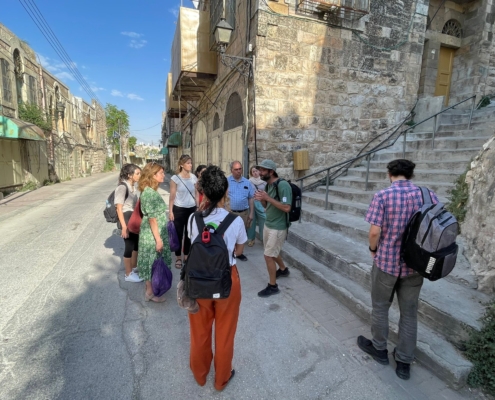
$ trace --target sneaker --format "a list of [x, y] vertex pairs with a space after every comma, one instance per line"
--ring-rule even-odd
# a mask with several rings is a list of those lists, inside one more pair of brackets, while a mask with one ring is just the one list
[[132, 269], [132, 273], [138, 274], [138, 268], [137, 267]]
[[242, 261], [248, 261], [248, 259], [245, 255], [241, 254], [242, 255], [237, 255], [236, 258]]
[[[410, 378], [410, 364], [404, 363], [396, 360], [396, 375], [401, 379], [405, 380], [409, 380]], [[395, 348], [393, 352], [393, 356], [395, 359], [395, 353], [396, 355]]]
[[378, 350], [373, 346], [372, 341], [368, 339], [363, 336], [359, 336], [357, 339], [357, 343], [360, 349], [367, 353], [367, 354], [371, 355], [374, 360], [383, 365], [389, 365], [388, 353], [388, 349], [382, 350]]
[[127, 282], [131, 282], [136, 283], [144, 281], [136, 274], [137, 273], [131, 272], [130, 274], [125, 276], [125, 281]]
[[274, 287], [269, 284], [268, 284], [266, 288], [258, 293], [258, 296], [261, 297], [268, 297], [272, 295], [278, 294], [280, 291], [277, 284], [275, 287]]
[[284, 270], [278, 269], [276, 272], [276, 278], [282, 277], [286, 277], [290, 275], [290, 272], [288, 267], [287, 266]]

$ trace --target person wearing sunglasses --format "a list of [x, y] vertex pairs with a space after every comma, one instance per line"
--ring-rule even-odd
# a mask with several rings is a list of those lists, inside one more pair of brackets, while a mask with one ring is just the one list
[[191, 244], [188, 234], [187, 222], [190, 215], [195, 212], [199, 203], [199, 196], [196, 188], [197, 178], [192, 172], [192, 158], [188, 155], [183, 155], [179, 158], [175, 176], [171, 176], [170, 186], [169, 219], [174, 222], [174, 225], [177, 232], [180, 244], [185, 243], [175, 252], [176, 258], [175, 266], [178, 270], [182, 268], [182, 249], [184, 254], [184, 262], [187, 258]]

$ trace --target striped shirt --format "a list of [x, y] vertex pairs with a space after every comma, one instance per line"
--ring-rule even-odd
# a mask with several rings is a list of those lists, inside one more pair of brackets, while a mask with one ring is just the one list
[[228, 190], [230, 201], [230, 206], [231, 210], [238, 211], [245, 210], [249, 208], [249, 204], [248, 199], [254, 198], [254, 188], [251, 184], [249, 180], [242, 176], [239, 181], [235, 180], [232, 175], [228, 177], [229, 190]]
[[[421, 190], [409, 180], [399, 180], [394, 182], [391, 186], [375, 194], [367, 213], [365, 217], [366, 221], [381, 228], [381, 232], [377, 252], [374, 259], [375, 263], [379, 269], [386, 273], [391, 275], [404, 277], [416, 272], [408, 267], [403, 263], [400, 262], [400, 252], [402, 237], [408, 222], [414, 212], [421, 208], [423, 204]], [[432, 198], [434, 204], [438, 203], [438, 199], [436, 195], [430, 191]]]

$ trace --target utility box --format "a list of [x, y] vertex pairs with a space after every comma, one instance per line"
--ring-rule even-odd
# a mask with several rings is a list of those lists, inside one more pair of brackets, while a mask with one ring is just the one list
[[303, 149], [299, 150], [293, 151], [293, 168], [295, 171], [299, 171], [308, 170], [309, 168], [309, 153], [307, 149]]

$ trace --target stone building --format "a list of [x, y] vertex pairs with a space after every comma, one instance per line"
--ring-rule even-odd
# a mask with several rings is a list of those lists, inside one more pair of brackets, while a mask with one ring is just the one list
[[[24, 42], [18, 38], [4, 26], [0, 24], [0, 55], [1, 73], [0, 96], [0, 114], [3, 122], [0, 131], [0, 188], [12, 188], [31, 181], [39, 185], [48, 180], [64, 180], [87, 175], [93, 172], [102, 172], [105, 164], [105, 149], [106, 123], [104, 110], [94, 99], [91, 104], [72, 94], [66, 85], [41, 66], [34, 51]], [[22, 121], [21, 105], [35, 105], [39, 108], [52, 129], [43, 130], [36, 126]]]

